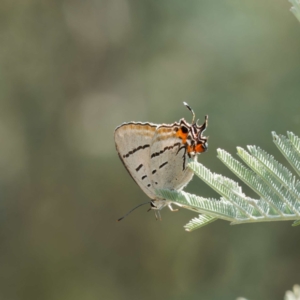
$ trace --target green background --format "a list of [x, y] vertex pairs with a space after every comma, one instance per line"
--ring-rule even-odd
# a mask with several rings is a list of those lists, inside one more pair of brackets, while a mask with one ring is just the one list
[[[221, 1], [201, 0], [180, 1], [176, 0], [96, 0], [74, 1], [2, 0], [0, 4], [0, 273], [0, 298], [8, 300], [27, 299], [54, 299], [75, 300], [114, 299], [231, 300], [243, 296], [252, 300], [283, 299], [284, 292], [300, 281], [300, 228], [291, 228], [291, 222], [266, 223], [231, 226], [226, 221], [219, 221], [192, 233], [185, 232], [182, 226], [197, 214], [182, 209], [175, 214], [164, 208], [161, 222], [155, 220], [153, 212], [146, 213], [147, 207], [142, 207], [120, 223], [115, 221], [134, 206], [148, 199], [128, 175], [116, 153], [113, 137], [115, 127], [126, 121], [147, 121], [155, 123], [172, 123], [183, 117], [190, 122], [191, 115], [181, 102], [189, 102], [201, 124], [205, 115], [209, 114], [209, 151], [198, 158], [211, 171], [236, 179], [216, 157], [216, 148], [222, 148], [235, 155], [237, 146], [258, 145], [285, 163], [283, 157], [272, 142], [271, 131], [283, 134], [290, 130], [299, 136], [300, 115], [300, 25], [289, 9], [291, 4], [284, 0]], [[185, 190], [206, 197], [219, 197], [216, 193], [195, 177]], [[256, 195], [243, 185], [243, 190], [250, 196]]]

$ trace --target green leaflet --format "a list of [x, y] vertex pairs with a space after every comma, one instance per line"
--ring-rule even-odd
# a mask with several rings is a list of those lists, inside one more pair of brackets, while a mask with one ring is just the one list
[[[209, 199], [186, 193], [182, 191], [157, 190], [157, 195], [171, 201], [178, 206], [200, 213], [199, 217], [193, 219], [184, 227], [188, 232], [202, 227], [218, 219], [223, 219], [235, 224], [276, 221], [294, 221], [293, 226], [300, 225], [300, 185], [299, 181], [288, 168], [278, 163], [273, 156], [256, 146], [248, 146], [249, 152], [239, 147], [237, 149], [239, 157], [248, 165], [246, 166], [234, 158], [224, 150], [218, 149], [218, 157], [229, 169], [258, 194], [258, 199], [252, 199], [244, 194], [240, 185], [236, 182], [224, 176], [212, 172], [200, 163], [191, 162], [187, 165], [196, 175], [218, 193], [221, 195], [220, 199]], [[298, 174], [300, 174], [300, 139], [289, 131], [287, 137], [272, 132], [274, 142]]]

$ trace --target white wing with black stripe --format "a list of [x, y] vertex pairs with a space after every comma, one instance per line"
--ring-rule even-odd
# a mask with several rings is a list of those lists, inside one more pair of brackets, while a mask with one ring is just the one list
[[155, 199], [155, 195], [151, 180], [150, 163], [149, 156], [150, 158], [150, 152], [151, 142], [156, 131], [157, 125], [148, 123], [139, 123], [133, 122], [131, 123], [125, 123], [116, 128], [114, 137], [117, 150], [121, 160], [131, 176], [145, 193], [152, 199]]
[[[193, 178], [193, 172], [186, 166], [189, 158], [191, 158], [187, 151], [187, 145], [183, 143], [182, 139], [178, 133], [180, 130], [180, 123], [175, 123], [171, 125], [160, 125], [156, 130], [150, 148], [150, 152], [151, 183], [157, 189], [163, 189], [180, 190]], [[192, 158], [196, 159], [195, 154]]]

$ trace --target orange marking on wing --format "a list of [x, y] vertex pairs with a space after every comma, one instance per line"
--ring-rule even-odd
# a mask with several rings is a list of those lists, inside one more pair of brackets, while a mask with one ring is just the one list
[[195, 150], [193, 150], [197, 153], [200, 153], [205, 152], [205, 149], [202, 144], [199, 144], [195, 146]]
[[155, 140], [157, 141], [164, 140], [172, 138], [175, 138], [176, 136], [175, 132], [169, 129], [160, 128], [159, 130], [158, 128], [157, 134]]
[[183, 134], [182, 129], [180, 129], [176, 132], [176, 136], [182, 139], [183, 144], [185, 144], [187, 139], [188, 133], [184, 133]]
[[190, 146], [190, 144], [187, 148], [187, 152], [190, 153], [195, 151], [193, 146]]
[[144, 137], [145, 136], [149, 136], [149, 137], [153, 136], [153, 132], [157, 129], [156, 128], [149, 125], [131, 124], [127, 124], [123, 126], [118, 129], [124, 131], [122, 132], [127, 132], [132, 130], [133, 131], [143, 132]]

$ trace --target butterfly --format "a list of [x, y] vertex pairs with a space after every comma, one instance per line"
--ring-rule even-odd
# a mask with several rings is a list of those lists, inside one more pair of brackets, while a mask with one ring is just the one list
[[[195, 121], [195, 116], [194, 112], [188, 104], [184, 102], [184, 105], [189, 109], [193, 116], [191, 125], [184, 118], [172, 124], [159, 124], [136, 122], [123, 123], [115, 129], [114, 137], [117, 152], [123, 164], [133, 179], [150, 199], [150, 209], [154, 210], [157, 219], [161, 219], [159, 211], [167, 205], [173, 212], [174, 210], [171, 205], [171, 201], [166, 200], [157, 196], [155, 192], [156, 189], [167, 189], [179, 191], [185, 187], [192, 179], [194, 173], [186, 166], [189, 160], [197, 161], [197, 155], [206, 151], [208, 146], [207, 142], [208, 138], [202, 135], [208, 124], [208, 116], [205, 116], [205, 122], [200, 126]], [[142, 203], [129, 212], [128, 214], [135, 209], [146, 203]], [[127, 214], [119, 220], [124, 218]]]

